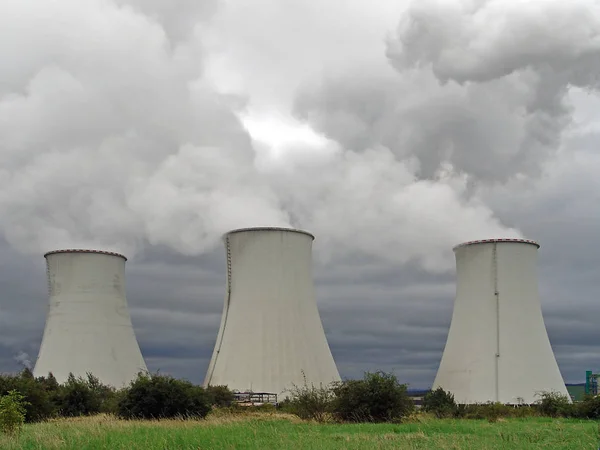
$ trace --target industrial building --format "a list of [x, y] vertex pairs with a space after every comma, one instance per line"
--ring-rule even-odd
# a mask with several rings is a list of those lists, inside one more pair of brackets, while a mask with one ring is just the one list
[[553, 391], [568, 397], [568, 392], [558, 367], [545, 327], [538, 290], [537, 257], [539, 246], [535, 241], [515, 239], [492, 239], [464, 243], [454, 248], [457, 274], [457, 285], [453, 313], [445, 347], [433, 388], [441, 387], [455, 395], [456, 402], [464, 404], [494, 402], [509, 404], [530, 404], [540, 399], [539, 393]]
[[221, 323], [214, 350], [203, 385], [226, 385], [233, 391], [277, 394], [279, 401], [287, 397], [292, 386], [326, 385], [340, 378], [325, 335], [317, 307], [312, 276], [312, 244], [315, 237], [306, 231], [283, 228], [250, 228], [231, 231], [224, 236], [227, 263], [226, 278], [226, 292]]
[[49, 307], [42, 341], [34, 371], [34, 376], [46, 376], [51, 372], [59, 383], [66, 381], [70, 372], [84, 378], [89, 371], [105, 384], [117, 387], [126, 385], [135, 378], [139, 372], [147, 370], [131, 323], [125, 292], [125, 256], [105, 251], [72, 249], [53, 251], [45, 254], [49, 287]]

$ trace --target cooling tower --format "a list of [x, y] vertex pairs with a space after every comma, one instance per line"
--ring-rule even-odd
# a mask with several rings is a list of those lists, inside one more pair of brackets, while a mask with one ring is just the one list
[[46, 257], [49, 288], [49, 309], [41, 346], [34, 372], [34, 376], [47, 376], [51, 371], [59, 383], [66, 381], [70, 371], [76, 376], [85, 376], [89, 371], [107, 385], [122, 387], [135, 378], [138, 372], [147, 370], [132, 327], [125, 294], [125, 257], [117, 253], [89, 250], [60, 250], [47, 253]]
[[275, 393], [280, 400], [288, 396], [287, 390], [294, 386], [304, 386], [304, 382], [317, 386], [340, 380], [339, 374], [329, 348], [317, 308], [312, 277], [311, 260], [312, 241], [315, 237], [304, 231], [276, 228], [252, 228], [231, 231], [224, 236], [227, 261], [227, 282], [223, 314], [213, 354], [205, 380], [204, 385], [225, 385], [240, 392]]
[[541, 399], [539, 393], [554, 391], [569, 397], [551, 347], [543, 319], [538, 289], [537, 266], [537, 253], [539, 246], [536, 242], [516, 239], [494, 239], [464, 243], [454, 248], [457, 268], [457, 288], [452, 319], [445, 348], [433, 387], [440, 387], [454, 394], [457, 403], [475, 403], [498, 402], [509, 404], [530, 404]]

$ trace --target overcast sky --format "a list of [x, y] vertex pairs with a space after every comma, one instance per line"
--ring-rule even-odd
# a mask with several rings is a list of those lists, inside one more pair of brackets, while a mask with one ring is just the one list
[[127, 292], [134, 327], [149, 369], [202, 382], [216, 337], [224, 297], [225, 263], [220, 234], [232, 228], [259, 226], [293, 226], [314, 232], [314, 266], [318, 305], [334, 357], [343, 377], [359, 377], [366, 370], [391, 370], [414, 388], [432, 384], [450, 324], [455, 288], [454, 245], [467, 240], [519, 236], [539, 241], [540, 284], [545, 324], [565, 381], [583, 382], [586, 370], [600, 370], [599, 254], [600, 242], [600, 5], [594, 0], [384, 0], [377, 2], [362, 0], [205, 0], [5, 0], [0, 22], [0, 371], [14, 371], [36, 359], [48, 304], [44, 251], [78, 247], [119, 251], [127, 254]]

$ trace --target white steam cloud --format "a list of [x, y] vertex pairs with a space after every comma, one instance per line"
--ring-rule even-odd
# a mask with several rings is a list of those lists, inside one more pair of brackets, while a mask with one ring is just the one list
[[449, 268], [450, 247], [463, 240], [521, 235], [500, 223], [478, 196], [472, 182], [502, 182], [517, 174], [535, 174], [542, 162], [560, 146], [562, 129], [569, 123], [568, 86], [597, 88], [600, 16], [592, 1], [556, 2], [477, 2], [436, 2], [419, 0], [406, 10], [395, 35], [387, 41], [387, 57], [397, 72], [359, 71], [354, 76], [326, 78], [301, 90], [294, 111], [322, 135], [317, 140], [292, 139], [277, 145], [242, 124], [245, 101], [252, 102], [252, 91], [238, 96], [221, 94], [206, 75], [209, 62], [206, 38], [214, 14], [225, 14], [215, 2], [201, 2], [66, 0], [50, 3], [9, 0], [0, 21], [0, 131], [0, 231], [17, 249], [37, 253], [53, 248], [90, 246], [123, 251], [130, 255], [147, 245], [164, 244], [181, 253], [199, 254], [216, 245], [221, 234], [231, 228], [250, 226], [297, 226], [316, 233], [323, 256], [364, 253], [399, 263], [417, 261], [430, 271]]
[[21, 366], [24, 368], [29, 369], [33, 369], [33, 365], [31, 361], [31, 357], [26, 352], [20, 351], [14, 356], [15, 363], [16, 362]]
[[132, 253], [147, 242], [168, 244], [181, 251], [200, 253], [225, 228], [254, 224], [285, 224], [287, 220], [258, 174], [252, 170], [253, 152], [250, 139], [226, 100], [202, 81], [202, 36], [195, 35], [174, 47], [159, 23], [134, 9], [109, 2], [88, 0], [46, 3], [12, 2], [0, 19], [0, 31], [8, 58], [3, 58], [0, 106], [0, 222], [7, 240], [23, 250], [37, 252], [56, 247], [102, 246]]
[[569, 86], [597, 89], [600, 72], [600, 8], [597, 3], [585, 0], [568, 2], [552, 1], [420, 1], [412, 1], [401, 19], [396, 33], [387, 39], [387, 56], [399, 76], [380, 73], [329, 80], [317, 87], [306, 89], [296, 102], [297, 114], [346, 147], [360, 150], [376, 145], [383, 145], [391, 149], [400, 159], [415, 156], [421, 164], [419, 177], [430, 178], [448, 162], [458, 171], [468, 174], [475, 182], [501, 182], [518, 175], [527, 176], [538, 174], [542, 163], [560, 147], [562, 130], [570, 123], [571, 111], [568, 96]]

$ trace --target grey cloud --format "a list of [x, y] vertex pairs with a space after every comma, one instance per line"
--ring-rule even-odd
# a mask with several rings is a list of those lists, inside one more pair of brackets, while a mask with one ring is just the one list
[[[30, 13], [28, 4], [14, 4], [1, 22], [21, 21], [22, 28], [2, 27], [7, 38], [28, 58], [12, 60], [16, 67], [7, 72], [7, 95], [0, 100], [1, 161], [0, 182], [0, 226], [6, 239], [15, 247], [32, 254], [58, 247], [97, 247], [124, 252], [131, 257], [149, 247], [166, 247], [179, 254], [195, 256], [216, 250], [222, 232], [244, 226], [296, 226], [318, 232], [322, 245], [316, 255], [331, 261], [356, 254], [381, 255], [394, 262], [417, 262], [430, 270], [443, 271], [451, 267], [451, 257], [445, 249], [460, 240], [492, 233], [514, 236], [520, 233], [499, 223], [489, 209], [475, 198], [464, 198], [468, 182], [459, 176], [440, 174], [435, 181], [416, 179], [414, 163], [398, 160], [386, 148], [374, 148], [362, 154], [334, 145], [308, 150], [303, 142], [285, 149], [285, 157], [267, 156], [246, 132], [229, 97], [215, 90], [205, 73], [206, 51], [202, 27], [180, 37], [176, 46], [169, 40], [170, 26], [184, 17], [162, 2], [134, 3], [132, 7], [108, 3], [103, 6], [91, 2], [60, 3], [59, 10], [47, 6]], [[183, 3], [200, 22], [211, 14]], [[49, 36], [41, 50], [37, 47], [43, 34]], [[430, 235], [428, 246], [414, 244]], [[60, 15], [62, 23], [46, 19]]]
[[430, 66], [434, 74], [442, 81], [455, 80], [459, 82], [474, 81], [480, 82], [489, 81], [528, 68], [532, 68], [543, 71], [545, 67], [551, 70], [541, 76], [555, 73], [570, 73], [577, 81], [587, 84], [597, 82], [598, 64], [597, 53], [600, 49], [597, 38], [600, 24], [600, 9], [595, 1], [583, 0], [567, 3], [558, 2], [521, 4], [517, 3], [500, 4], [490, 0], [475, 3], [461, 0], [443, 5], [436, 1], [426, 0], [412, 2], [400, 21], [395, 39], [390, 40], [388, 52], [391, 58], [401, 69], [412, 66]]
[[[2, 16], [3, 43], [10, 40], [24, 58], [13, 57], [7, 67], [2, 85], [7, 90], [0, 101], [1, 161], [0, 225], [9, 242], [25, 251], [38, 252], [53, 247], [98, 245], [131, 254], [148, 244], [166, 244], [182, 253], [198, 254], [215, 246], [219, 235], [228, 228], [256, 223], [287, 224], [286, 214], [279, 209], [276, 197], [253, 170], [252, 142], [228, 102], [202, 79], [202, 56], [196, 36], [172, 49], [161, 25], [136, 10], [92, 2], [65, 2], [29, 10], [28, 4], [14, 3]], [[18, 30], [9, 24], [19, 22]], [[59, 15], [62, 21], [51, 20]]]
[[[431, 385], [445, 342], [454, 297], [453, 246], [467, 239], [521, 236], [540, 240], [540, 281], [544, 317], [565, 380], [581, 382], [585, 368], [595, 369], [597, 266], [598, 194], [595, 122], [596, 103], [566, 94], [568, 84], [596, 88], [595, 41], [585, 33], [596, 28], [594, 13], [569, 26], [591, 2], [550, 2], [546, 22], [531, 24], [531, 16], [497, 1], [498, 17], [511, 17], [516, 47], [499, 35], [486, 40], [492, 27], [474, 28], [473, 11], [456, 9], [445, 17], [420, 0], [404, 17], [418, 16], [419, 26], [401, 28], [388, 42], [388, 67], [375, 11], [369, 4], [369, 30], [358, 30], [350, 50], [337, 45], [352, 26], [331, 27], [315, 3], [302, 8], [307, 25], [318, 14], [322, 29], [335, 34], [324, 48], [340, 52], [334, 57], [283, 38], [292, 20], [277, 22], [282, 31], [272, 55], [288, 54], [300, 46], [305, 52], [282, 72], [273, 70], [284, 63], [241, 35], [250, 69], [239, 72], [277, 98], [275, 86], [288, 87], [309, 80], [295, 101], [297, 115], [330, 138], [319, 147], [300, 142], [276, 149], [252, 140], [238, 117], [241, 108], [255, 100], [252, 92], [221, 94], [204, 72], [219, 55], [206, 44], [214, 3], [122, 1], [117, 4], [68, 0], [52, 7], [38, 4], [33, 12], [25, 2], [13, 2], [0, 19], [0, 112], [0, 231], [10, 245], [0, 239], [0, 370], [20, 370], [14, 356], [27, 354], [35, 361], [43, 329], [48, 297], [42, 253], [48, 248], [88, 246], [119, 250], [127, 253], [127, 294], [134, 326], [149, 368], [202, 382], [215, 341], [223, 305], [225, 265], [221, 234], [231, 227], [290, 224], [315, 232], [315, 274], [318, 303], [333, 354], [344, 377], [357, 377], [367, 370], [392, 370], [415, 388]], [[322, 62], [319, 58], [339, 64], [320, 83], [313, 82]], [[363, 16], [357, 1], [351, 9], [353, 25], [359, 28]], [[272, 35], [263, 16], [259, 36]], [[537, 32], [535, 43], [522, 35], [525, 28]], [[484, 42], [490, 46], [470, 53], [463, 50]], [[552, 32], [561, 22], [572, 34]], [[304, 27], [314, 43], [324, 38]], [[237, 27], [224, 27], [214, 40]], [[270, 84], [281, 72], [290, 76]], [[260, 65], [251, 51], [261, 53]]]
[[[497, 2], [482, 2], [477, 8], [468, 2], [454, 2], [442, 7], [438, 2], [414, 1], [403, 15], [396, 33], [387, 40], [387, 57], [399, 73], [395, 78], [385, 71], [367, 75], [355, 74], [331, 78], [304, 88], [296, 100], [296, 113], [345, 147], [360, 150], [380, 145], [390, 148], [398, 158], [416, 157], [420, 164], [420, 177], [433, 178], [445, 162], [450, 162], [454, 170], [468, 174], [477, 182], [504, 181], [519, 174], [540, 175], [542, 162], [552, 156], [560, 145], [561, 134], [572, 118], [572, 108], [567, 95], [570, 85], [596, 89], [600, 78], [600, 67], [597, 63], [600, 49], [594, 38], [600, 19], [598, 6], [588, 1], [572, 2], [568, 4], [552, 3], [541, 13], [538, 3], [523, 7], [511, 4], [499, 6]], [[569, 30], [556, 34], [556, 29]]]
[[22, 351], [21, 351], [14, 356], [14, 360], [24, 368], [28, 369], [33, 370], [34, 365], [32, 364], [30, 355]]
[[504, 181], [518, 173], [539, 174], [539, 161], [552, 153], [559, 144], [560, 132], [568, 121], [566, 104], [555, 116], [549, 116], [547, 111], [525, 113], [528, 91], [536, 87], [513, 76], [483, 84], [462, 86], [455, 84], [440, 85], [430, 72], [424, 70], [406, 71], [394, 78], [389, 76], [351, 77], [329, 80], [318, 86], [307, 87], [299, 95], [296, 102], [296, 114], [345, 147], [359, 151], [382, 144], [401, 159], [416, 158], [419, 164], [418, 176], [435, 180], [445, 163], [451, 163], [454, 170], [466, 173], [477, 181], [493, 182]]
[[145, 14], [160, 23], [171, 40], [176, 44], [186, 40], [190, 34], [194, 32], [195, 27], [205, 25], [218, 9], [219, 1], [215, 0], [196, 1], [192, 0], [116, 0], [116, 3], [125, 6], [129, 6]]

